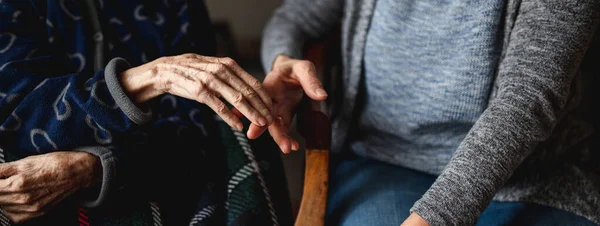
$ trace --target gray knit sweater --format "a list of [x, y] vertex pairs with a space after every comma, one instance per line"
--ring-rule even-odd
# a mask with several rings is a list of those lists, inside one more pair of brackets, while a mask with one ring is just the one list
[[441, 172], [487, 105], [501, 49], [501, 38], [498, 34], [504, 6], [504, 0], [469, 1], [459, 0], [433, 1], [415, 0], [377, 0], [366, 39], [364, 55], [364, 104], [358, 117], [358, 133], [349, 140], [351, 150], [360, 155], [412, 169], [437, 175]]
[[[563, 209], [585, 217], [600, 225], [600, 173], [597, 166], [600, 159], [590, 158], [592, 150], [587, 144], [592, 132], [589, 125], [578, 120], [581, 85], [579, 67], [600, 18], [600, 0], [571, 0], [557, 1], [535, 0], [507, 0], [501, 31], [502, 49], [487, 107], [472, 127], [434, 184], [411, 209], [433, 225], [474, 225], [480, 214], [492, 200], [531, 202]], [[364, 74], [363, 56], [366, 38], [376, 0], [287, 0], [275, 13], [265, 29], [262, 47], [263, 62], [266, 70], [270, 70], [272, 62], [279, 53], [302, 59], [305, 41], [325, 36], [338, 21], [342, 20], [342, 62], [344, 66], [342, 100], [337, 106], [339, 114], [332, 117], [333, 135], [333, 150], [339, 152], [356, 130], [353, 124], [361, 107], [357, 102], [360, 81]]]

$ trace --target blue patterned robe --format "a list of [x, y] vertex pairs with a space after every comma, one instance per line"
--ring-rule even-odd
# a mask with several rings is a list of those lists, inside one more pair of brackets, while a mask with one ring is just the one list
[[[117, 104], [106, 83], [104, 69], [98, 67], [94, 40], [102, 40], [102, 65], [116, 57], [122, 57], [134, 67], [160, 57], [192, 52], [203, 55], [214, 54], [215, 42], [203, 1], [144, 1], [140, 0], [120, 1], [96, 0], [95, 4], [102, 31], [100, 35], [90, 31], [90, 21], [80, 0], [0, 0], [0, 162], [12, 161], [33, 155], [55, 151], [67, 151], [86, 146], [103, 147], [114, 162], [116, 175], [112, 175], [113, 200], [141, 194], [152, 196], [178, 186], [182, 193], [157, 199], [158, 203], [176, 209], [182, 199], [195, 200], [188, 205], [191, 212], [166, 214], [177, 222], [190, 222], [194, 225], [225, 225], [222, 220], [226, 219], [227, 225], [279, 224], [268, 190], [263, 178], [282, 174], [262, 173], [258, 163], [268, 163], [272, 157], [264, 156], [262, 162], [254, 158], [247, 143], [233, 144], [216, 142], [228, 138], [237, 142], [231, 130], [215, 121], [215, 115], [206, 107], [195, 102], [168, 95], [152, 100], [149, 106], [154, 115], [149, 123], [138, 125]], [[127, 225], [147, 218], [160, 223], [161, 218], [155, 201], [136, 212], [138, 204], [103, 204], [105, 209], [115, 208], [111, 211], [98, 211], [95, 217], [83, 207], [76, 208], [67, 200], [52, 213], [33, 222], [69, 222], [75, 224], [82, 221], [82, 213], [86, 222], [99, 225]], [[242, 196], [224, 188], [231, 183], [242, 185], [233, 188], [251, 190], [255, 189], [262, 198]], [[177, 171], [194, 171], [171, 178], [169, 183], [151, 183], [158, 178], [172, 177], [155, 164]], [[243, 184], [230, 179], [241, 174], [249, 178]], [[198, 177], [200, 187], [190, 186], [189, 177]], [[132, 214], [122, 216], [124, 220], [114, 216], [115, 209]], [[78, 221], [63, 217], [79, 212]], [[236, 208], [227, 210], [225, 205], [230, 205], [233, 196]]]

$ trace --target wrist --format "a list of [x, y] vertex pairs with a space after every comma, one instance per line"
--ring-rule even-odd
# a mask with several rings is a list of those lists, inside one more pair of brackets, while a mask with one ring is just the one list
[[65, 152], [64, 155], [69, 156], [68, 164], [70, 165], [69, 169], [74, 173], [79, 176], [79, 188], [87, 188], [102, 182], [103, 174], [103, 169], [100, 158], [98, 156], [85, 152], [77, 152]]
[[100, 158], [97, 156], [87, 153], [84, 154], [88, 157], [84, 159], [84, 164], [86, 164], [91, 168], [90, 173], [91, 171], [91, 174], [85, 185], [84, 183], [84, 187], [90, 187], [94, 185], [102, 182], [103, 174], [103, 169]]
[[152, 62], [131, 68], [120, 73], [118, 78], [123, 90], [132, 101], [136, 104], [141, 104], [162, 94], [162, 92], [157, 86], [157, 78], [159, 74], [155, 63]]

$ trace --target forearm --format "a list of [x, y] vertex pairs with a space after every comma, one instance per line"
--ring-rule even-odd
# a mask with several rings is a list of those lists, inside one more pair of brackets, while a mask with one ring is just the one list
[[459, 147], [456, 153], [436, 181], [419, 201], [415, 203], [411, 211], [415, 212], [424, 218], [432, 225], [473, 225], [481, 213], [489, 204], [496, 190], [500, 188], [526, 156], [534, 149], [536, 143], [546, 138], [549, 129], [544, 121], [529, 114], [521, 114], [522, 109], [516, 110], [511, 107], [500, 104], [492, 104], [477, 122]]
[[517, 19], [511, 33], [505, 56], [499, 67], [498, 78], [498, 94], [470, 131], [445, 169], [425, 195], [413, 206], [412, 210], [422, 216], [432, 225], [474, 225], [481, 212], [488, 206], [496, 191], [501, 187], [525, 158], [534, 150], [538, 143], [544, 141], [550, 136], [569, 97], [571, 82], [575, 75], [598, 21], [600, 7], [598, 2], [593, 0], [564, 3], [552, 3], [532, 0], [522, 2]]
[[158, 70], [157, 65], [160, 60], [160, 58], [150, 62], [133, 68], [128, 65], [116, 65], [127, 63], [124, 61], [119, 63], [115, 62], [114, 65], [117, 79], [114, 82], [118, 82], [124, 93], [132, 100], [134, 104], [142, 104], [162, 94], [160, 84], [160, 79], [158, 76]]

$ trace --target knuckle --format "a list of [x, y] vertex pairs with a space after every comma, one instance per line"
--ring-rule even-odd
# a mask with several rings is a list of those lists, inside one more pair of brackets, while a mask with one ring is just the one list
[[10, 189], [14, 191], [19, 191], [23, 190], [23, 189], [25, 185], [25, 179], [21, 176], [15, 176], [14, 180], [11, 181], [9, 185]]
[[199, 79], [201, 82], [206, 83], [214, 79], [214, 77], [211, 73], [203, 71], [197, 71], [199, 72], [195, 75], [200, 78]]
[[[157, 78], [158, 82], [159, 82], [157, 87], [158, 87], [159, 91], [160, 89], [163, 93], [167, 93], [171, 91], [173, 87], [173, 82], [169, 76], [162, 76], [158, 75]], [[159, 73], [157, 72], [156, 72], [157, 75]], [[153, 70], [153, 73], [156, 73], [154, 72]]]
[[237, 92], [235, 93], [234, 93], [232, 97], [233, 99], [234, 104], [240, 104], [244, 101], [244, 97], [243, 97], [242, 93]]
[[222, 103], [218, 103], [216, 107], [215, 108], [217, 113], [220, 115], [226, 114], [229, 109], [228, 109], [226, 105]]
[[219, 64], [214, 64], [213, 68], [213, 72], [217, 73], [221, 74], [219, 73], [224, 73], [226, 70], [226, 66], [223, 64], [217, 63]]
[[230, 66], [234, 66], [236, 63], [234, 59], [233, 61], [233, 59], [229, 57], [224, 57], [226, 58], [223, 58], [220, 60], [222, 64]]
[[164, 56], [160, 57], [156, 60], [157, 65], [159, 64], [163, 64], [168, 61], [168, 58], [170, 57]]
[[262, 90], [263, 88], [263, 86], [261, 82], [257, 80], [253, 79], [255, 80], [253, 80], [250, 82], [250, 86], [254, 89], [258, 90]]
[[162, 59], [159, 62], [159, 64], [163, 66], [163, 67], [167, 65], [172, 64], [170, 63], [177, 61], [173, 58], [175, 58], [175, 56], [165, 56], [160, 58]]
[[297, 65], [298, 68], [302, 70], [312, 70], [313, 66], [312, 62], [311, 62], [307, 60], [304, 60], [300, 61]]
[[252, 97], [256, 97], [257, 94], [256, 93], [252, 88], [248, 87], [243, 87], [241, 90], [241, 92], [245, 95], [243, 96]]
[[200, 92], [202, 92], [206, 90], [207, 86], [206, 84], [199, 82], [196, 87], [197, 87], [197, 91]]
[[151, 72], [156, 75], [159, 75], [161, 71], [167, 69], [169, 65], [167, 62], [167, 60], [162, 60], [162, 61], [156, 64], [152, 67], [152, 71]]
[[257, 93], [253, 91], [249, 91], [251, 92], [247, 94], [248, 99], [259, 99], [259, 97]]
[[206, 87], [207, 87], [214, 91], [219, 91], [222, 87], [221, 88], [221, 83], [216, 81], [216, 77], [215, 79], [214, 77], [206, 81]]
[[234, 77], [230, 75], [226, 76], [223, 79], [225, 83], [230, 84], [236, 84], [235, 77]]
[[202, 83], [199, 83], [198, 85], [194, 87], [196, 89], [192, 91], [195, 95], [197, 97], [202, 97], [206, 95], [206, 85]]
[[203, 76], [203, 81], [199, 84], [202, 84], [202, 88], [204, 89], [208, 89], [215, 90], [214, 88], [217, 83], [215, 76], [209, 74], [205, 76]]
[[180, 55], [184, 58], [195, 58], [196, 56], [196, 54], [190, 53], [187, 53]]

